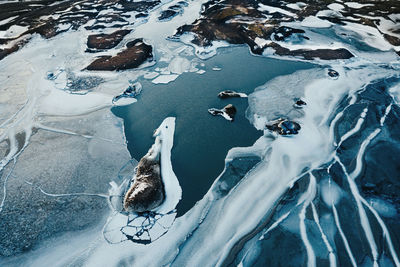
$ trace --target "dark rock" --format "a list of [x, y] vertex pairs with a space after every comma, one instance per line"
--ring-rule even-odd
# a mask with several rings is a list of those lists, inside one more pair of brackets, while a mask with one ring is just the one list
[[138, 2], [123, 0], [119, 0], [121, 1], [116, 1], [118, 2], [123, 6], [124, 10], [125, 11], [129, 11], [146, 12], [155, 7], [161, 3], [162, 2], [157, 0], [155, 1], [138, 1]]
[[235, 107], [231, 104], [228, 104], [221, 110], [214, 108], [212, 108], [208, 109], [208, 112], [212, 115], [214, 116], [219, 115], [223, 116], [226, 119], [230, 121], [233, 121], [236, 113], [237, 112]]
[[295, 108], [301, 108], [305, 105], [307, 105], [306, 102], [305, 102], [301, 99], [297, 99], [293, 105]]
[[148, 14], [146, 13], [139, 13], [135, 15], [135, 18], [141, 18], [148, 17]]
[[129, 212], [137, 212], [139, 213], [152, 210], [160, 205], [164, 200], [165, 196], [164, 187], [161, 176], [160, 165], [161, 141], [158, 136], [155, 143], [144, 157], [139, 161], [136, 173], [134, 177], [134, 182], [125, 195], [124, 202], [124, 209]]
[[298, 134], [298, 132], [301, 128], [301, 126], [296, 122], [281, 118], [280, 119], [273, 121], [272, 121], [267, 124], [266, 123], [266, 128], [281, 135], [289, 135]]
[[14, 45], [13, 47], [5, 49], [0, 49], [0, 60], [2, 59], [8, 55], [18, 50], [19, 50], [20, 46], [18, 45]]
[[121, 70], [136, 68], [149, 59], [153, 59], [152, 51], [152, 47], [146, 44], [140, 39], [136, 39], [125, 46], [128, 48], [114, 56], [103, 56], [97, 59], [90, 64], [86, 69], [89, 70], [102, 70], [106, 71]]
[[123, 40], [124, 36], [125, 36], [131, 32], [131, 30], [118, 30], [110, 34], [104, 34], [90, 35], [88, 38], [87, 44], [88, 48], [92, 49], [96, 49], [100, 50], [104, 49], [108, 49], [112, 48], [116, 46]]
[[328, 75], [333, 78], [335, 78], [339, 77], [339, 73], [336, 71], [332, 69], [328, 69]]
[[247, 97], [247, 95], [243, 93], [238, 93], [234, 91], [228, 90], [227, 90], [220, 92], [218, 95], [218, 97], [224, 99], [224, 98], [233, 97]]
[[183, 7], [187, 7], [188, 5], [188, 3], [183, 1], [181, 1], [176, 4], [169, 7], [168, 8], [167, 10], [163, 10], [158, 18], [159, 21], [166, 21], [171, 19], [179, 14], [181, 14], [183, 11]]
[[400, 38], [387, 34], [384, 33], [383, 35], [386, 40], [391, 44], [395, 46], [400, 46]]
[[273, 43], [269, 46], [271, 47], [275, 50], [275, 54], [282, 56], [297, 56], [302, 57], [307, 60], [311, 60], [317, 58], [324, 60], [347, 59], [354, 57], [354, 55], [350, 53], [347, 49], [342, 48], [336, 49], [322, 49], [310, 50], [304, 49], [290, 50], [279, 45], [275, 43]]
[[179, 14], [179, 12], [171, 9], [167, 9], [167, 10], [162, 11], [159, 17], [158, 18], [159, 21], [164, 21], [172, 19], [174, 17]]
[[235, 107], [231, 104], [229, 104], [225, 106], [223, 110], [224, 112], [230, 116], [233, 121], [233, 118], [237, 111]]

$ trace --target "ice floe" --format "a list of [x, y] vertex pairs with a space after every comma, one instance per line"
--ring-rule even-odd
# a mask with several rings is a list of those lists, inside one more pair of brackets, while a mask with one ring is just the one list
[[156, 77], [156, 78], [152, 80], [153, 83], [158, 84], [166, 84], [173, 81], [179, 77], [179, 75], [175, 74], [166, 74], [164, 75], [160, 75]]

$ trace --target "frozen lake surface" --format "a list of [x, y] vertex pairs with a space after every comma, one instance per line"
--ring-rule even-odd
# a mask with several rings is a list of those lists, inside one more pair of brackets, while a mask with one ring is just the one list
[[[249, 94], [257, 87], [277, 76], [290, 74], [298, 70], [311, 68], [315, 65], [309, 63], [274, 59], [252, 56], [247, 47], [238, 47], [221, 49], [221, 53], [211, 59], [205, 60], [203, 69], [207, 72], [200, 75], [196, 73], [183, 73], [173, 82], [166, 84], [156, 84], [146, 80], [141, 81], [143, 88], [137, 102], [132, 105], [112, 108], [113, 113], [124, 119], [125, 133], [128, 143], [128, 148], [132, 156], [138, 160], [144, 155], [153, 143], [152, 133], [167, 116], [176, 116], [176, 129], [174, 147], [172, 151], [172, 164], [183, 191], [183, 197], [178, 206], [178, 214], [183, 214], [202, 198], [216, 178], [224, 168], [224, 161], [228, 150], [234, 147], [245, 147], [250, 146], [262, 135], [262, 131], [257, 131], [244, 115], [248, 105], [248, 98], [233, 98], [221, 99], [217, 97], [218, 93], [224, 90], [232, 90]], [[221, 117], [213, 117], [206, 110], [214, 107], [220, 109], [231, 102], [237, 109], [234, 122], [227, 121]]]

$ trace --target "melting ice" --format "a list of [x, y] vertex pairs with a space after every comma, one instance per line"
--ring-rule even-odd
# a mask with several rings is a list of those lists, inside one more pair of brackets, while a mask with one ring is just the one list
[[[53, 4], [22, 2], [15, 6], [29, 14], [10, 13], [10, 3], [1, 3], [0, 43], [0, 195], [0, 265], [5, 266], [75, 265], [80, 266], [282, 266], [400, 266], [399, 181], [400, 119], [399, 8], [397, 2], [362, 1], [307, 3], [291, 1], [286, 3], [214, 1], [174, 1], [165, 2], [97, 1]], [[122, 199], [135, 172], [137, 161], [129, 156], [122, 121], [109, 112], [112, 106], [136, 104], [144, 87], [137, 80], [147, 79], [156, 84], [174, 83], [179, 76], [189, 72], [200, 75], [207, 71], [202, 60], [217, 55], [222, 48], [234, 44], [247, 44], [253, 54], [285, 60], [312, 61], [316, 67], [273, 78], [248, 95], [236, 94], [248, 101], [247, 118], [263, 134], [251, 147], [231, 148], [225, 159], [225, 167], [204, 196], [184, 215], [177, 217], [175, 209], [183, 194], [171, 160], [176, 119], [167, 116], [153, 135], [162, 140], [160, 165], [165, 197], [161, 205], [142, 214], [122, 210]], [[127, 69], [121, 54], [139, 61], [136, 68], [123, 71], [90, 71], [85, 68], [97, 60], [119, 65], [111, 69]], [[87, 51], [87, 36], [120, 36], [109, 44], [110, 48]], [[271, 126], [284, 128], [293, 134], [277, 135]], [[233, 119], [225, 110], [214, 109], [209, 112]], [[129, 45], [140, 39], [148, 45], [147, 55], [142, 46]], [[114, 32], [115, 28], [127, 30], [122, 37]], [[35, 11], [35, 4], [43, 9]]]

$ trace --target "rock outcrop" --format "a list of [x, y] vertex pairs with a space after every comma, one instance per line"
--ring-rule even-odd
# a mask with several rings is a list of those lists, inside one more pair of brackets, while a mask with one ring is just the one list
[[218, 97], [224, 99], [222, 98], [237, 97], [247, 97], [247, 95], [243, 93], [238, 93], [234, 91], [228, 90], [227, 90], [220, 92], [218, 95]]
[[139, 161], [136, 173], [133, 179], [134, 182], [125, 195], [124, 202], [124, 209], [129, 212], [135, 212], [139, 213], [152, 210], [162, 204], [165, 198], [164, 186], [162, 181], [160, 167], [161, 139], [157, 135], [155, 143], [144, 157]]
[[123, 51], [114, 56], [103, 56], [97, 59], [90, 64], [86, 69], [89, 70], [101, 70], [106, 71], [123, 70], [135, 68], [139, 67], [143, 63], [148, 60], [153, 58], [152, 51], [152, 46], [145, 44], [140, 38], [126, 44], [127, 48]]
[[231, 104], [227, 104], [222, 110], [214, 108], [212, 108], [208, 109], [208, 111], [211, 115], [215, 116], [219, 115], [230, 121], [233, 121], [236, 113], [237, 112], [235, 107]]
[[91, 35], [88, 37], [87, 44], [88, 49], [87, 52], [97, 52], [97, 50], [103, 50], [112, 48], [116, 46], [123, 40], [124, 36], [125, 36], [131, 32], [131, 30], [118, 30], [110, 34], [99, 34]]

